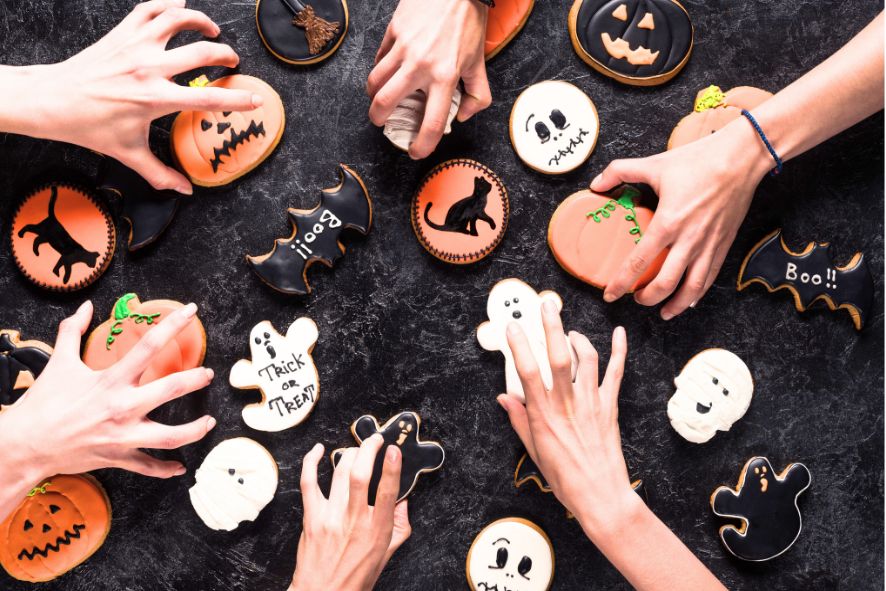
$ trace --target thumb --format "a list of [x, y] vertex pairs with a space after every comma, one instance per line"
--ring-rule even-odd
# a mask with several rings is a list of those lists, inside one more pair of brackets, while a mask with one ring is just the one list
[[607, 191], [622, 183], [635, 183], [639, 182], [651, 185], [647, 162], [645, 158], [639, 159], [624, 159], [612, 161], [598, 176], [594, 178], [590, 185], [590, 190], [600, 192]]
[[405, 499], [395, 506], [394, 517], [394, 521], [391, 541], [386, 551], [384, 563], [387, 563], [396, 551], [410, 536], [412, 532], [408, 514], [408, 501]]
[[193, 195], [193, 188], [189, 180], [179, 172], [160, 161], [148, 148], [144, 147], [132, 152], [123, 157], [117, 159], [140, 175], [157, 190], [172, 190], [185, 195]]
[[492, 103], [492, 99], [485, 66], [485, 62], [481, 59], [475, 66], [462, 72], [462, 78], [464, 89], [462, 101], [457, 114], [457, 120], [462, 123], [477, 113], [489, 107]]

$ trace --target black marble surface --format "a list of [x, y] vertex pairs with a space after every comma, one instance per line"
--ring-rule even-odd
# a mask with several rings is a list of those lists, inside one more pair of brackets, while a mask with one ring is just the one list
[[[664, 87], [635, 90], [610, 81], [588, 69], [573, 52], [566, 31], [567, 1], [540, 0], [522, 34], [488, 66], [495, 105], [452, 133], [429, 160], [412, 163], [368, 123], [364, 83], [395, 2], [351, 2], [351, 29], [339, 52], [320, 66], [300, 70], [272, 59], [256, 35], [253, 2], [203, 1], [193, 3], [214, 18], [241, 58], [240, 71], [261, 77], [278, 89], [287, 107], [288, 128], [278, 149], [262, 167], [232, 187], [199, 193], [184, 204], [162, 241], [133, 257], [121, 244], [107, 275], [82, 293], [58, 297], [31, 287], [13, 266], [7, 233], [14, 202], [35, 175], [63, 166], [91, 176], [99, 163], [95, 155], [77, 148], [0, 134], [0, 295], [0, 325], [52, 342], [57, 323], [87, 297], [94, 300], [101, 322], [121, 293], [198, 302], [208, 333], [207, 363], [218, 375], [212, 387], [157, 411], [158, 420], [180, 423], [210, 411], [220, 423], [205, 441], [171, 454], [191, 470], [183, 477], [163, 482], [112, 470], [97, 473], [113, 500], [114, 524], [105, 545], [84, 566], [43, 588], [73, 590], [284, 590], [291, 576], [302, 515], [297, 479], [302, 456], [318, 440], [331, 448], [351, 442], [347, 425], [365, 412], [383, 419], [405, 408], [421, 412], [425, 437], [443, 442], [448, 458], [442, 470], [422, 479], [409, 501], [414, 534], [386, 568], [379, 589], [465, 589], [464, 562], [472, 537], [492, 519], [514, 514], [535, 520], [552, 537], [557, 560], [554, 589], [627, 589], [627, 585], [550, 496], [511, 484], [520, 444], [493, 398], [503, 387], [503, 360], [477, 346], [474, 328], [485, 319], [486, 290], [499, 279], [515, 276], [563, 295], [567, 327], [587, 333], [607, 359], [612, 327], [626, 325], [631, 349], [620, 404], [624, 448], [631, 473], [645, 480], [651, 507], [730, 588], [879, 590], [883, 585], [883, 117], [879, 114], [789, 164], [779, 179], [764, 181], [716, 284], [696, 309], [670, 322], [628, 300], [605, 306], [597, 291], [569, 277], [554, 261], [544, 241], [548, 219], [561, 199], [579, 189], [611, 159], [659, 152], [700, 87], [750, 84], [777, 91], [837, 49], [882, 9], [871, 0], [686, 1], [696, 27], [696, 46], [686, 69]], [[451, 157], [473, 157], [494, 168], [506, 183], [512, 200], [511, 224], [501, 246], [486, 260], [464, 269], [436, 261], [421, 248], [409, 227], [408, 200], [424, 171]], [[332, 271], [318, 265], [308, 276], [316, 292], [307, 298], [284, 298], [267, 289], [248, 268], [243, 255], [267, 252], [274, 238], [289, 234], [285, 207], [312, 207], [321, 187], [335, 185], [335, 166], [341, 160], [357, 169], [374, 197], [374, 231], [365, 239], [350, 240], [348, 253]], [[832, 240], [840, 260], [863, 250], [875, 276], [877, 309], [863, 333], [856, 333], [847, 315], [818, 307], [800, 316], [786, 294], [771, 295], [756, 286], [737, 294], [734, 283], [742, 257], [762, 236], [780, 225], [795, 249], [811, 239]], [[256, 398], [226, 385], [230, 366], [248, 353], [247, 335], [254, 323], [267, 318], [282, 330], [299, 315], [310, 315], [321, 327], [315, 357], [320, 369], [321, 400], [306, 424], [278, 434], [253, 433], [240, 420], [241, 405]], [[798, 460], [810, 468], [814, 483], [801, 500], [805, 528], [794, 548], [773, 562], [752, 566], [731, 559], [719, 542], [707, 497], [720, 484], [733, 484], [745, 459], [766, 454], [777, 469]], [[549, 78], [570, 80], [595, 100], [603, 126], [598, 145], [588, 164], [561, 178], [545, 178], [523, 167], [507, 143], [507, 120], [512, 101], [527, 84]], [[269, 448], [280, 466], [279, 493], [257, 520], [229, 533], [210, 532], [196, 516], [187, 498], [194, 472], [209, 449], [225, 437], [251, 436]], [[724, 346], [747, 360], [756, 381], [755, 398], [745, 418], [706, 445], [687, 444], [669, 427], [665, 411], [674, 376], [694, 353], [711, 346]], [[5, 0], [0, 7], [0, 63], [45, 63], [60, 60], [96, 40], [125, 15], [131, 3], [90, 0]], [[159, 120], [154, 138], [162, 153], [170, 120]], [[0, 573], [0, 589], [29, 589]]]

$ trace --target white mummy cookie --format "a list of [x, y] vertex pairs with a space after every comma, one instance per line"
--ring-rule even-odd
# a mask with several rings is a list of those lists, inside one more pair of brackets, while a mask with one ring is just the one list
[[301, 317], [291, 324], [284, 337], [280, 335], [269, 321], [259, 322], [251, 331], [249, 340], [252, 360], [239, 360], [232, 368], [229, 379], [230, 385], [242, 389], [259, 389], [262, 393], [262, 402], [245, 406], [242, 412], [243, 421], [253, 429], [274, 432], [284, 430], [300, 423], [309, 415], [319, 397], [318, 373], [311, 356], [311, 352], [318, 337], [317, 325], [308, 317]]
[[[411, 144], [417, 137], [423, 120], [427, 101], [427, 97], [423, 91], [417, 90], [406, 97], [395, 107], [385, 124], [383, 133], [395, 146], [404, 151], [408, 151]], [[453, 94], [444, 134], [449, 134], [451, 130], [451, 125], [459, 109], [462, 97], [461, 91], [457, 87]]]
[[738, 356], [726, 350], [715, 348], [702, 351], [693, 357], [674, 380], [677, 390], [668, 403], [667, 413], [672, 426], [679, 434], [690, 442], [701, 443], [709, 441], [718, 431], [726, 431], [745, 414], [750, 404], [753, 392], [753, 379], [747, 366]]
[[468, 553], [466, 571], [471, 591], [545, 591], [550, 588], [554, 572], [554, 554], [550, 540], [541, 528], [526, 519], [511, 517], [498, 520], [486, 526], [475, 538]]
[[[552, 376], [548, 357], [545, 331], [542, 323], [541, 310], [542, 303], [546, 300], [553, 301], [558, 310], [562, 310], [562, 300], [556, 292], [548, 290], [538, 293], [530, 286], [520, 279], [510, 278], [501, 281], [492, 287], [487, 302], [487, 313], [489, 321], [482, 323], [477, 330], [477, 337], [481, 346], [487, 351], [499, 351], [505, 356], [505, 380], [507, 392], [524, 397], [522, 384], [517, 373], [512, 353], [507, 343], [506, 330], [509, 322], [517, 322], [524, 331], [540, 370], [543, 382], [549, 390], [552, 386]], [[573, 356], [573, 379], [576, 365], [573, 351], [570, 346], [570, 352]]]
[[517, 98], [512, 109], [510, 120], [510, 134], [511, 142], [519, 158], [529, 167], [545, 174], [561, 174], [574, 170], [587, 160], [594, 148], [599, 130], [599, 120], [595, 106], [589, 97], [577, 87], [565, 81], [543, 81], [527, 88]]
[[270, 453], [261, 444], [243, 437], [224, 440], [209, 452], [195, 475], [196, 483], [189, 490], [190, 498], [196, 512], [208, 527], [214, 530], [230, 531], [238, 527], [240, 522], [255, 520], [263, 508], [272, 500], [277, 488], [278, 478], [277, 465]]

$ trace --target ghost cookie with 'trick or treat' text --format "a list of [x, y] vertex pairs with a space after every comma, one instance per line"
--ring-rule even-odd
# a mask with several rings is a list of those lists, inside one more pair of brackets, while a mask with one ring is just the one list
[[540, 527], [527, 519], [516, 517], [507, 517], [488, 524], [474, 539], [469, 550], [466, 562], [466, 574], [471, 591], [547, 591], [551, 585], [554, 573], [555, 559], [551, 541]]

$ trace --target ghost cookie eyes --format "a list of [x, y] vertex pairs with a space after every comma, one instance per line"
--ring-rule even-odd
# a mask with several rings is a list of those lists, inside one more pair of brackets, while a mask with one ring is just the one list
[[294, 65], [308, 65], [317, 63], [330, 57], [339, 48], [347, 33], [349, 22], [348, 8], [345, 0], [259, 0], [256, 5], [256, 21], [259, 34], [263, 43], [274, 56], [281, 60]]
[[466, 568], [468, 582], [472, 591], [547, 591], [552, 583], [554, 571], [554, 555], [551, 543], [544, 531], [534, 523], [522, 518], [508, 517], [489, 524], [476, 536], [468, 552]]

